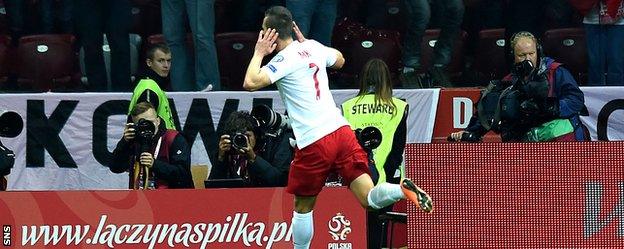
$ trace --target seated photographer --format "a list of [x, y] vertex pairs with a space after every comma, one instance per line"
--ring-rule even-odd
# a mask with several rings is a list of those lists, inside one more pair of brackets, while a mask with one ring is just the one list
[[449, 141], [466, 141], [475, 142], [480, 141], [483, 135], [490, 130], [500, 134], [503, 142], [517, 142], [524, 141], [528, 142], [551, 141], [582, 141], [587, 139], [584, 126], [580, 120], [579, 115], [587, 115], [587, 110], [584, 104], [584, 96], [578, 85], [568, 70], [551, 58], [544, 56], [536, 38], [530, 32], [518, 32], [511, 38], [511, 42], [514, 64], [510, 74], [501, 81], [492, 82], [483, 92], [477, 105], [477, 109], [466, 130], [453, 133], [448, 137]]
[[294, 137], [292, 130], [275, 122], [266, 123], [256, 118], [246, 111], [236, 111], [231, 114], [226, 121], [224, 130], [219, 137], [217, 159], [213, 164], [210, 172], [209, 179], [231, 179], [242, 178], [246, 186], [255, 187], [271, 187], [286, 186], [290, 164], [295, 153], [289, 139]]
[[190, 155], [189, 146], [180, 132], [166, 128], [162, 119], [157, 116], [154, 106], [146, 101], [136, 104], [130, 114], [132, 121], [126, 124], [123, 137], [118, 143], [113, 153], [113, 159], [109, 166], [110, 170], [115, 173], [123, 173], [130, 170], [129, 188], [134, 189], [186, 188], [194, 188], [190, 168]]

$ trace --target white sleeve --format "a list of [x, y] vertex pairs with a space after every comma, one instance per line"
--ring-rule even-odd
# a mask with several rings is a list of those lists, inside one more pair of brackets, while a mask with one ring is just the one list
[[324, 47], [324, 49], [326, 52], [326, 67], [330, 67], [334, 65], [336, 63], [337, 57], [337, 56], [336, 52], [332, 49], [328, 47]]
[[289, 74], [295, 70], [294, 64], [298, 64], [292, 61], [292, 58], [290, 59], [285, 56], [281, 54], [277, 54], [276, 56], [271, 59], [271, 61], [261, 68], [269, 77], [272, 84]]
[[329, 67], [333, 66], [336, 62], [337, 58], [337, 54], [336, 53], [333, 49], [322, 44], [314, 40], [308, 40], [305, 42], [313, 42], [315, 51], [321, 51], [322, 53], [323, 58], [325, 58], [325, 67]]

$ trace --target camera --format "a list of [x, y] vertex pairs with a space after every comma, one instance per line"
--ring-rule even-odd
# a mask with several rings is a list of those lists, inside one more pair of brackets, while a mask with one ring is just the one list
[[271, 107], [261, 104], [263, 105], [257, 105], [252, 108], [251, 115], [256, 118], [261, 128], [267, 131], [275, 131], [279, 129], [291, 128], [289, 116], [278, 113], [271, 109]]
[[0, 177], [4, 176], [9, 174], [12, 167], [13, 167], [15, 159], [15, 155], [13, 151], [7, 148], [3, 145], [0, 142]]
[[533, 63], [529, 60], [525, 60], [514, 64], [512, 70], [516, 75], [522, 79], [525, 77], [530, 75], [533, 71], [534, 67]]
[[18, 136], [21, 132], [23, 128], [23, 122], [21, 117], [18, 113], [11, 111], [4, 111], [0, 116], [0, 137], [10, 137], [10, 138]]
[[152, 122], [145, 119], [141, 119], [134, 125], [136, 137], [136, 142], [139, 146], [140, 150], [140, 153], [149, 152], [152, 144], [153, 137], [155, 133], [156, 128]]
[[232, 143], [232, 147], [237, 150], [239, 150], [248, 147], [248, 137], [245, 133], [241, 132], [237, 132], [233, 134], [230, 134], [230, 136]]
[[[23, 121], [21, 117], [18, 113], [11, 111], [5, 111], [0, 116], [0, 137], [8, 137], [10, 138], [18, 136], [21, 132], [23, 128]], [[15, 156], [14, 152], [6, 147], [0, 142], [0, 177], [3, 176], [8, 175], [15, 162]]]
[[382, 134], [381, 132], [378, 128], [371, 126], [361, 129], [359, 128], [355, 130], [355, 134], [357, 139], [359, 143], [364, 149], [368, 150], [372, 150], [377, 148], [381, 143], [382, 139]]

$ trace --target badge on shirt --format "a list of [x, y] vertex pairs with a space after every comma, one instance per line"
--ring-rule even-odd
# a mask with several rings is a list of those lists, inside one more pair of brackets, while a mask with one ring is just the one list
[[277, 55], [270, 61], [275, 62], [282, 62], [284, 59], [285, 58], [281, 55]]
[[277, 70], [273, 65], [269, 64], [267, 66], [274, 74]]

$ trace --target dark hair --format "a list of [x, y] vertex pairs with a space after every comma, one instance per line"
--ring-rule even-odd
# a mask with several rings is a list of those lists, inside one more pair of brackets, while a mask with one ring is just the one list
[[257, 122], [256, 121], [251, 114], [247, 111], [235, 111], [230, 114], [226, 120], [224, 126], [225, 127], [220, 135], [227, 134], [231, 134], [237, 132], [253, 131], [257, 137], [258, 135], [256, 132], [256, 125], [253, 124]]
[[144, 113], [150, 109], [154, 109], [155, 110], [154, 106], [151, 103], [147, 102], [138, 102], [133, 108], [130, 114], [133, 117]]
[[154, 56], [157, 50], [159, 50], [166, 54], [171, 53], [168, 45], [164, 43], [158, 43], [151, 45], [146, 52], [146, 59], [154, 60]]
[[385, 62], [377, 58], [372, 58], [363, 67], [360, 76], [360, 89], [357, 96], [363, 96], [371, 92], [375, 94], [375, 104], [383, 103], [391, 106], [396, 109], [396, 106], [392, 99], [392, 83], [388, 67]]
[[282, 6], [274, 6], [266, 10], [265, 14], [266, 20], [265, 19], [266, 28], [270, 28], [275, 29], [278, 33], [278, 37], [281, 39], [287, 39], [292, 37], [293, 27], [293, 22], [292, 15], [288, 9]]

